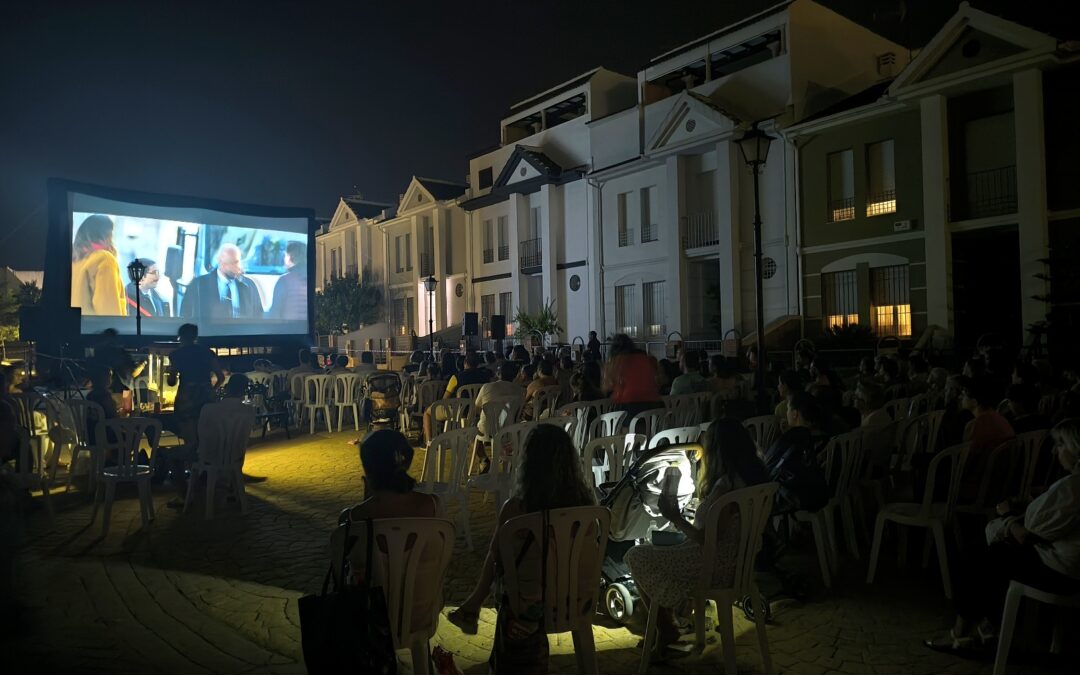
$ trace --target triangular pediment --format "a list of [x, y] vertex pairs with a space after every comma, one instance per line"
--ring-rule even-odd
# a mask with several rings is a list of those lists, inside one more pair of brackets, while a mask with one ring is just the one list
[[348, 222], [357, 220], [356, 216], [346, 204], [344, 199], [340, 199], [334, 214], [330, 221], [327, 231], [332, 231], [341, 228]]
[[668, 113], [647, 145], [647, 154], [653, 154], [702, 142], [711, 135], [727, 132], [737, 126], [739, 121], [735, 116], [722, 110], [708, 98], [688, 92], [678, 94]]
[[412, 177], [409, 186], [399, 203], [398, 210], [399, 214], [433, 206], [435, 199], [431, 194], [416, 177]]
[[1049, 54], [1057, 48], [1057, 40], [1049, 35], [962, 4], [959, 10], [909, 64], [890, 86], [889, 95], [896, 95], [905, 89], [936, 81], [943, 82], [1033, 54]]
[[528, 146], [518, 145], [507, 161], [493, 185], [494, 189], [506, 187], [521, 183], [556, 180], [563, 174], [562, 168], [539, 148]]

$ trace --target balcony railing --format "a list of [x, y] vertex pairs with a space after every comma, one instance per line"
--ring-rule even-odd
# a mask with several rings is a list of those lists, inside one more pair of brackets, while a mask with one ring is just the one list
[[1015, 213], [1017, 209], [1016, 166], [1006, 166], [1001, 168], [971, 173], [967, 175], [965, 199], [959, 200], [963, 212], [955, 215], [954, 220], [976, 219]]
[[619, 230], [618, 237], [619, 247], [624, 247], [632, 245], [634, 241], [634, 230], [631, 228]]
[[656, 224], [648, 224], [646, 225], [642, 225], [641, 232], [641, 243], [647, 243], [657, 241], [659, 233], [659, 226]]
[[420, 267], [419, 276], [426, 277], [434, 275], [434, 257], [432, 253], [426, 252], [421, 252], [419, 256], [420, 262]]
[[519, 246], [519, 261], [520, 269], [523, 270], [542, 266], [542, 251], [540, 238], [535, 238], [522, 241]]
[[494, 262], [494, 248], [485, 248], [483, 251], [483, 262], [486, 264]]
[[828, 222], [837, 222], [855, 219], [855, 201], [854, 197], [840, 199], [830, 200], [828, 204]]
[[870, 194], [867, 199], [866, 212], [867, 217], [896, 213], [896, 195], [895, 190], [887, 190], [876, 194]]
[[683, 225], [683, 245], [685, 249], [691, 249], [719, 245], [719, 232], [716, 220], [713, 213], [707, 212], [705, 213], [693, 214], [682, 217]]
[[509, 259], [509, 245], [500, 245], [498, 248], [498, 261], [505, 261]]

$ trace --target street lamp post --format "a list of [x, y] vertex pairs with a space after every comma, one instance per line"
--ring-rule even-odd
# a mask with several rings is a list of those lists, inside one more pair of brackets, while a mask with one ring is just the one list
[[140, 282], [145, 276], [148, 267], [138, 258], [134, 258], [131, 263], [127, 266], [129, 277], [134, 286], [134, 291], [136, 306], [136, 335], [141, 337], [141, 295]]
[[434, 349], [433, 336], [434, 332], [433, 301], [433, 296], [437, 283], [433, 276], [429, 276], [424, 282], [424, 286], [428, 293], [429, 337], [429, 349], [431, 358], [434, 362]]
[[756, 123], [737, 140], [742, 157], [753, 173], [754, 201], [754, 235], [755, 269], [756, 313], [757, 350], [757, 386], [758, 406], [763, 405], [766, 398], [766, 385], [765, 381], [766, 367], [765, 329], [763, 298], [763, 265], [760, 204], [759, 195], [759, 181], [760, 169], [766, 162], [770, 144], [773, 138], [759, 129]]

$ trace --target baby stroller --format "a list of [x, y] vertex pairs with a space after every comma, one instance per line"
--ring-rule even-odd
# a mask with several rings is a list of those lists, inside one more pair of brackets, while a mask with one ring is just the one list
[[402, 386], [400, 376], [395, 372], [374, 372], [367, 376], [364, 388], [365, 394], [362, 404], [362, 414], [368, 425], [368, 432], [376, 423], [383, 424], [392, 423], [397, 419], [401, 405], [401, 392]]
[[640, 597], [624, 559], [625, 553], [640, 540], [648, 539], [653, 531], [671, 531], [676, 528], [660, 513], [658, 505], [668, 467], [677, 466], [682, 475], [676, 497], [680, 508], [686, 509], [694, 495], [693, 466], [686, 451], [700, 447], [694, 444], [664, 446], [644, 452], [638, 457], [620, 480], [609, 487], [599, 503], [612, 511], [609, 541], [602, 566], [601, 593], [603, 600], [596, 611], [607, 614], [614, 621], [623, 624], [628, 622], [634, 611], [635, 604]]

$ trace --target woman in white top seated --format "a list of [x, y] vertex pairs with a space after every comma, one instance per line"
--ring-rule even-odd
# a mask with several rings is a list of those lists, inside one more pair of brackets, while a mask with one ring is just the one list
[[941, 651], [964, 652], [984, 646], [995, 639], [1009, 582], [1013, 580], [1052, 593], [1068, 595], [1080, 593], [1080, 417], [1062, 421], [1051, 431], [1056, 457], [1067, 473], [1044, 493], [1025, 506], [1014, 502], [1003, 502], [996, 507], [998, 516], [986, 526], [986, 548], [971, 552], [959, 573], [954, 573], [954, 602], [958, 615], [950, 633], [943, 637], [925, 642], [927, 646]]

